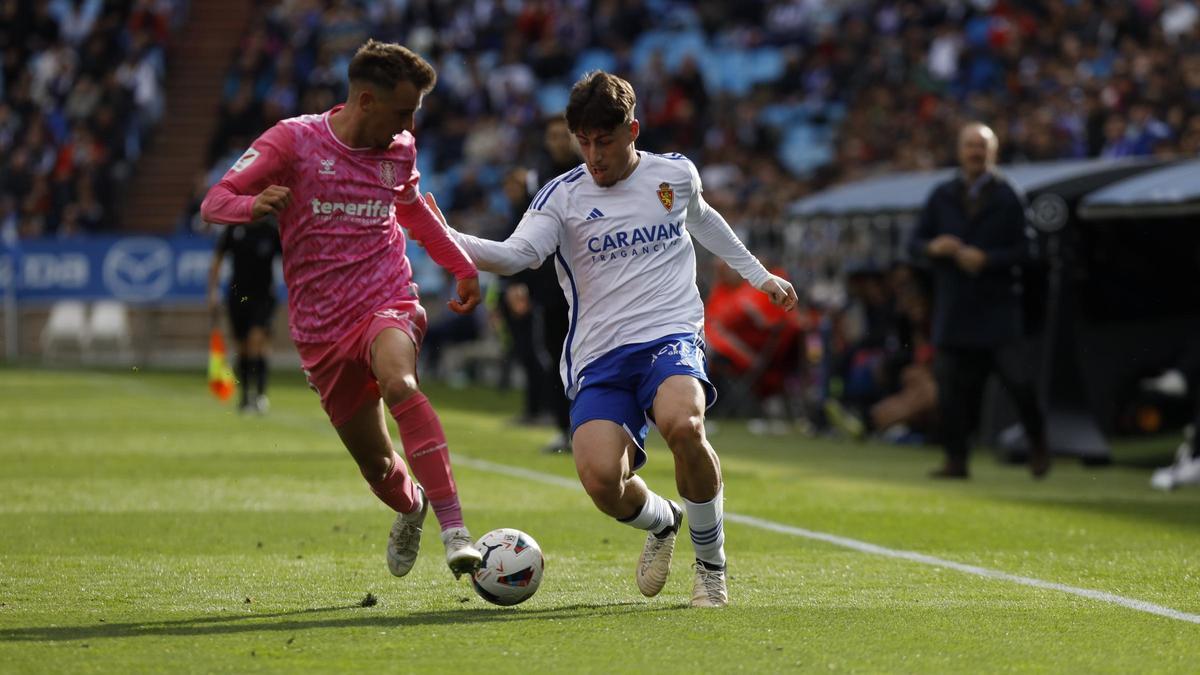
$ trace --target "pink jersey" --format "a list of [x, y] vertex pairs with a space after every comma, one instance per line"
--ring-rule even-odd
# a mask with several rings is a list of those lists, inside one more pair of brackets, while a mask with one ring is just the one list
[[306, 115], [281, 121], [258, 138], [206, 197], [200, 211], [208, 222], [232, 224], [250, 222], [254, 196], [270, 185], [284, 185], [292, 191], [292, 202], [279, 216], [284, 271], [289, 297], [289, 324], [293, 340], [300, 343], [332, 343], [360, 319], [403, 298], [416, 298], [416, 288], [405, 252], [406, 239], [400, 223], [425, 247], [432, 259], [460, 280], [478, 275], [475, 266], [420, 197], [414, 137], [406, 131], [396, 136], [389, 149], [351, 148], [335, 137], [328, 119], [340, 106], [320, 115]]

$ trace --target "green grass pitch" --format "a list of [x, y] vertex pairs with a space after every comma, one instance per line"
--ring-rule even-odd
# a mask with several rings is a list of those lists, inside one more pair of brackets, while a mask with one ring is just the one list
[[[632, 573], [643, 535], [601, 516], [574, 482], [571, 458], [538, 453], [549, 431], [509, 426], [518, 404], [515, 393], [428, 388], [449, 435], [467, 522], [476, 536], [498, 526], [522, 528], [539, 540], [548, 562], [539, 594], [516, 609], [489, 606], [446, 571], [432, 526], [413, 574], [396, 580], [386, 570], [382, 548], [392, 516], [369, 492], [299, 378], [278, 377], [266, 418], [242, 418], [210, 397], [200, 374], [2, 369], [0, 378], [0, 673], [173, 672], [765, 672], [792, 671], [923, 672], [1195, 672], [1200, 666], [1200, 625], [1078, 595], [860, 551], [727, 520], [731, 606], [723, 610], [690, 610], [690, 541], [681, 537], [669, 585], [659, 597], [645, 600], [636, 590]], [[968, 484], [934, 483], [923, 477], [939, 456], [929, 450], [748, 434], [739, 425], [724, 424], [712, 441], [723, 459], [727, 512], [1165, 607], [1190, 615], [1200, 613], [1200, 490], [1163, 494], [1148, 489], [1148, 471], [1124, 463], [1101, 469], [1062, 461], [1043, 483], [978, 451]], [[653, 489], [674, 497], [671, 458], [658, 440], [643, 474]], [[1151, 442], [1148, 460], [1168, 457], [1172, 440]], [[537, 473], [530, 478], [499, 473], [493, 464]], [[373, 607], [360, 606], [368, 592], [379, 598]]]

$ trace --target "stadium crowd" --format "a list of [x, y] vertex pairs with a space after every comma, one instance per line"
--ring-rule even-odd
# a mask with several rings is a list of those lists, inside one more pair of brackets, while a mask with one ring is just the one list
[[[599, 67], [629, 77], [638, 92], [643, 150], [683, 152], [701, 168], [707, 197], [755, 251], [781, 251], [778, 235], [788, 204], [812, 191], [876, 173], [954, 165], [956, 131], [968, 120], [985, 119], [999, 135], [1001, 163], [1059, 158], [1198, 155], [1200, 145], [1200, 10], [1194, 0], [942, 0], [748, 0], [736, 3], [659, 0], [473, 0], [259, 0], [228, 70], [206, 166], [198, 169], [197, 197], [218, 180], [254, 137], [282, 117], [325, 110], [345, 99], [344, 74], [350, 55], [369, 37], [404, 43], [431, 58], [440, 76], [418, 119], [423, 187], [434, 192], [457, 229], [493, 233], [512, 219], [502, 183], [512, 167], [546, 167], [542, 138], [549, 118], [563, 109], [570, 84], [585, 71]], [[164, 108], [165, 46], [187, 8], [185, 0], [0, 0], [0, 224], [9, 237], [61, 236], [119, 228], [120, 193]], [[872, 409], [913, 385], [918, 417], [929, 411], [928, 352], [922, 333], [928, 301], [923, 282], [905, 270], [855, 269], [844, 259], [829, 274], [842, 287], [808, 299], [818, 308], [781, 332], [807, 365], [821, 364], [820, 388], [867, 416], [895, 417], [895, 408]], [[196, 212], [199, 199], [178, 220], [183, 231], [206, 231]], [[810, 293], [826, 280], [787, 269]], [[710, 312], [731, 318], [730, 335], [744, 331], [738, 312]], [[786, 392], [788, 382], [768, 382], [755, 387]]]
[[[1200, 149], [1198, 8], [1192, 0], [1034, 2], [967, 0], [947, 2], [768, 0], [733, 3], [636, 0], [501, 2], [261, 0], [232, 62], [208, 159], [210, 184], [257, 133], [284, 116], [326, 109], [342, 98], [340, 77], [354, 48], [368, 37], [399, 41], [433, 57], [442, 81], [427, 101], [421, 123], [424, 179], [468, 230], [484, 228], [502, 204], [501, 175], [515, 161], [532, 166], [546, 115], [561, 110], [569, 84], [588, 68], [602, 67], [630, 77], [639, 93], [647, 149], [681, 151], [703, 167], [707, 194], [717, 207], [738, 214], [735, 225], [752, 240], [796, 198], [817, 188], [876, 172], [950, 165], [954, 132], [966, 119], [987, 119], [1001, 138], [1001, 162], [1071, 157], [1196, 154]], [[7, 230], [35, 237], [114, 228], [121, 190], [163, 110], [166, 45], [187, 9], [186, 0], [6, 0], [0, 3], [0, 155], [0, 216]]]
[[[456, 227], [469, 232], [494, 232], [510, 216], [501, 183], [509, 167], [538, 167], [546, 119], [562, 110], [569, 85], [589, 68], [605, 68], [630, 78], [638, 93], [643, 149], [684, 152], [700, 166], [708, 199], [754, 249], [778, 251], [777, 228], [791, 202], [819, 188], [877, 173], [954, 165], [956, 132], [967, 121], [984, 118], [997, 131], [1001, 163], [1062, 158], [1196, 155], [1200, 148], [1200, 21], [1200, 12], [1191, 0], [1105, 2], [772, 0], [731, 3], [628, 0], [453, 3], [432, 1], [280, 0], [261, 2], [232, 63], [201, 189], [216, 181], [258, 133], [283, 117], [325, 110], [345, 98], [340, 78], [354, 49], [369, 37], [402, 42], [431, 57], [440, 77], [419, 118], [423, 188], [434, 191]], [[786, 358], [815, 366], [803, 386], [818, 387], [824, 400], [844, 401], [874, 428], [896, 418], [903, 428], [929, 428], [933, 400], [926, 330], [928, 294], [921, 279], [902, 269], [849, 269], [845, 260], [832, 276], [848, 282], [822, 306], [785, 330]], [[745, 333], [745, 316], [710, 305], [710, 315], [733, 317], [730, 331]], [[751, 391], [785, 391], [787, 382], [750, 383]], [[204, 228], [192, 212], [182, 219], [184, 229]], [[817, 281], [794, 271], [804, 286]], [[734, 380], [757, 365], [744, 363]]]
[[1192, 0], [1022, 2], [1018, 0], [945, 2], [773, 0], [732, 3], [631, 0], [452, 3], [432, 1], [281, 0], [261, 3], [231, 67], [209, 160], [214, 178], [230, 165], [249, 139], [281, 117], [326, 109], [343, 97], [338, 80], [354, 47], [370, 36], [405, 43], [434, 58], [441, 82], [425, 103], [420, 130], [427, 187], [443, 193], [457, 223], [486, 225], [500, 205], [502, 171], [516, 161], [529, 164], [538, 148], [545, 116], [562, 109], [569, 84], [585, 70], [600, 66], [630, 77], [638, 92], [646, 149], [683, 152], [703, 167], [707, 194], [717, 207], [739, 215], [735, 224], [752, 237], [780, 218], [787, 203], [815, 189], [875, 172], [951, 165], [955, 132], [967, 119], [987, 119], [1001, 138], [1001, 162], [1076, 157], [1196, 154], [1200, 149], [1198, 9]]
[[163, 82], [166, 75], [166, 50], [173, 32], [186, 15], [187, 0], [5, 0], [0, 3], [0, 231], [5, 238], [62, 237], [119, 229], [120, 195], [164, 110]]

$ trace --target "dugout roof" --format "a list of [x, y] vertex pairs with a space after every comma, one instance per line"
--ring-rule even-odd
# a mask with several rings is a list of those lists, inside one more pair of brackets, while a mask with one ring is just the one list
[[[919, 211], [936, 185], [954, 175], [955, 168], [932, 171], [894, 173], [838, 186], [796, 201], [788, 208], [792, 217], [846, 217], [909, 213]], [[1051, 190], [1070, 200], [1121, 177], [1146, 171], [1160, 164], [1156, 160], [1131, 158], [1118, 160], [1105, 159], [1063, 160], [1000, 166], [1000, 170], [1020, 189], [1027, 194]], [[1200, 184], [1193, 173], [1193, 180], [1196, 184], [1193, 193], [1200, 197]]]
[[1179, 217], [1200, 215], [1200, 160], [1191, 160], [1143, 173], [1123, 180], [1087, 196], [1081, 204], [1080, 213], [1085, 220], [1111, 219]]

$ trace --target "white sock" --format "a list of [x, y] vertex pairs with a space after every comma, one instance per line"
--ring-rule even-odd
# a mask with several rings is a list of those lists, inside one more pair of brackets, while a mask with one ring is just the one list
[[723, 485], [713, 499], [707, 502], [697, 503], [684, 499], [689, 528], [697, 559], [712, 566], [724, 567], [726, 560], [724, 549], [723, 514]]
[[620, 521], [639, 529], [658, 533], [674, 524], [674, 514], [667, 500], [653, 492], [649, 492], [647, 500], [640, 511], [633, 518]]

